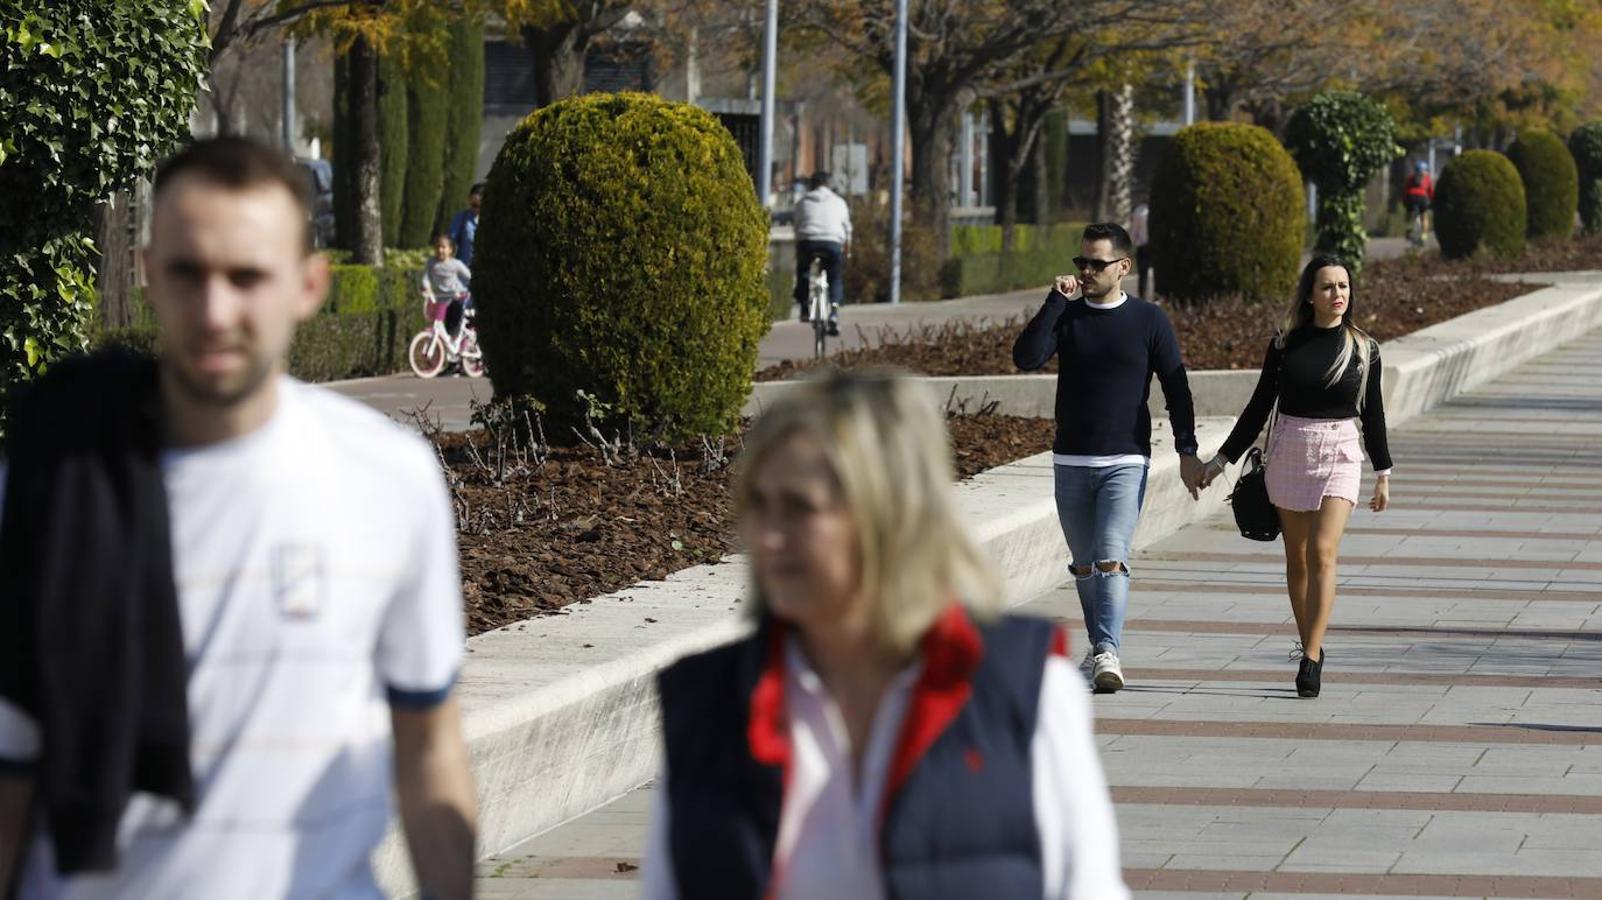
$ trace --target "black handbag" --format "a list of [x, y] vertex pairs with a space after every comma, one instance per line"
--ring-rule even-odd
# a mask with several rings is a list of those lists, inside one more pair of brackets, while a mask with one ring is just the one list
[[1261, 449], [1253, 447], [1246, 455], [1243, 470], [1229, 498], [1236, 524], [1243, 537], [1252, 540], [1270, 542], [1277, 540], [1282, 530], [1277, 511], [1269, 499], [1266, 483], [1266, 468], [1263, 462]]

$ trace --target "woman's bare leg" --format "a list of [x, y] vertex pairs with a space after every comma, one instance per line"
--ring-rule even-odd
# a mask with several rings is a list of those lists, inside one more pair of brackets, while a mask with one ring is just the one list
[[1336, 591], [1338, 552], [1341, 539], [1353, 509], [1350, 501], [1325, 496], [1317, 513], [1305, 513], [1314, 523], [1305, 545], [1307, 580], [1304, 614], [1305, 628], [1303, 635], [1304, 653], [1314, 661], [1322, 659], [1322, 643], [1332, 614]]
[[1282, 538], [1286, 560], [1286, 585], [1300, 641], [1306, 647], [1308, 637], [1307, 597], [1309, 588], [1308, 555], [1308, 544], [1316, 524], [1318, 512], [1301, 512], [1278, 509], [1282, 530]]

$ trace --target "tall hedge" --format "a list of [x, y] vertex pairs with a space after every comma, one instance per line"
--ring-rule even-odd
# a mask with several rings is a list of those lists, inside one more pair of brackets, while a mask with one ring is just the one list
[[16, 383], [44, 371], [51, 361], [85, 346], [94, 298], [96, 204], [152, 170], [156, 162], [188, 134], [189, 116], [205, 72], [208, 46], [204, 5], [184, 0], [147, 0], [138, 4], [113, 0], [0, 0], [0, 189], [0, 364], [0, 398]]
[[1285, 142], [1304, 175], [1317, 186], [1316, 250], [1346, 259], [1354, 275], [1360, 270], [1368, 247], [1364, 225], [1365, 188], [1376, 173], [1405, 151], [1396, 144], [1397, 125], [1385, 107], [1359, 92], [1331, 91], [1318, 94], [1294, 111], [1286, 124]]
[[1256, 300], [1285, 297], [1295, 285], [1305, 236], [1302, 178], [1294, 161], [1272, 134], [1263, 128], [1243, 124], [1204, 122], [1182, 129], [1171, 143], [1153, 176], [1150, 225], [1152, 251], [1162, 293], [1182, 299], [1199, 299], [1238, 293]]
[[1531, 238], [1572, 237], [1578, 203], [1579, 182], [1575, 159], [1563, 141], [1549, 131], [1526, 128], [1507, 150], [1507, 155], [1517, 170], [1523, 183], [1526, 197], [1526, 235]]
[[408, 248], [425, 247], [431, 238], [443, 188], [449, 93], [445, 72], [419, 71], [407, 78], [408, 120], [407, 162], [400, 228], [394, 246]]
[[1569, 149], [1575, 161], [1579, 183], [1578, 210], [1586, 234], [1602, 233], [1602, 122], [1592, 122], [1581, 126], [1572, 133], [1569, 140]]
[[1443, 255], [1449, 258], [1465, 258], [1481, 253], [1506, 256], [1516, 254], [1524, 249], [1527, 223], [1525, 190], [1517, 170], [1507, 157], [1490, 150], [1471, 150], [1450, 161], [1442, 172], [1436, 187], [1433, 209], [1436, 235]]
[[450, 44], [449, 91], [445, 137], [443, 186], [435, 218], [434, 231], [444, 232], [455, 212], [465, 207], [469, 190], [474, 182], [477, 170], [483, 111], [484, 79], [484, 29], [481, 23], [462, 20], [450, 25]]
[[532, 396], [543, 402], [565, 436], [592, 411], [606, 428], [630, 428], [635, 436], [681, 437], [721, 433], [734, 426], [750, 387], [759, 341], [768, 327], [765, 276], [769, 222], [755, 195], [740, 150], [727, 130], [706, 111], [645, 93], [593, 94], [560, 101], [530, 114], [507, 138], [489, 174], [475, 256], [475, 299], [486, 362], [498, 397]]
[[386, 247], [396, 247], [400, 234], [409, 161], [408, 96], [405, 74], [399, 62], [387, 56], [381, 60], [379, 71], [379, 94], [380, 190], [383, 242]]

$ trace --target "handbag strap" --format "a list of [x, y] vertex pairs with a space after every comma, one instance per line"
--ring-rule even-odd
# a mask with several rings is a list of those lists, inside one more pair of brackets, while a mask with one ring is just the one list
[[1276, 395], [1268, 422], [1268, 430], [1264, 441], [1263, 458], [1263, 464], [1266, 469], [1268, 455], [1275, 437], [1274, 430], [1279, 414], [1280, 399], [1283, 391], [1283, 371], [1284, 347], [1279, 346], [1280, 353], [1276, 362]]

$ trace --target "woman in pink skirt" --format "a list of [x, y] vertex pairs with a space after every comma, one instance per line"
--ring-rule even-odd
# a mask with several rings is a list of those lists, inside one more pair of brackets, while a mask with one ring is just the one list
[[1279, 513], [1286, 559], [1287, 587], [1300, 639], [1292, 658], [1301, 658], [1296, 685], [1299, 696], [1316, 697], [1320, 693], [1325, 635], [1335, 600], [1337, 548], [1359, 496], [1364, 445], [1376, 471], [1376, 485], [1368, 507], [1376, 513], [1388, 508], [1391, 459], [1388, 451], [1381, 385], [1381, 362], [1377, 343], [1354, 324], [1355, 299], [1348, 270], [1338, 257], [1317, 255], [1302, 272], [1296, 297], [1278, 334], [1270, 341], [1257, 387], [1220, 452], [1208, 463], [1203, 483], [1207, 485], [1256, 441], [1277, 402], [1279, 412], [1268, 440], [1266, 459], [1268, 494]]

